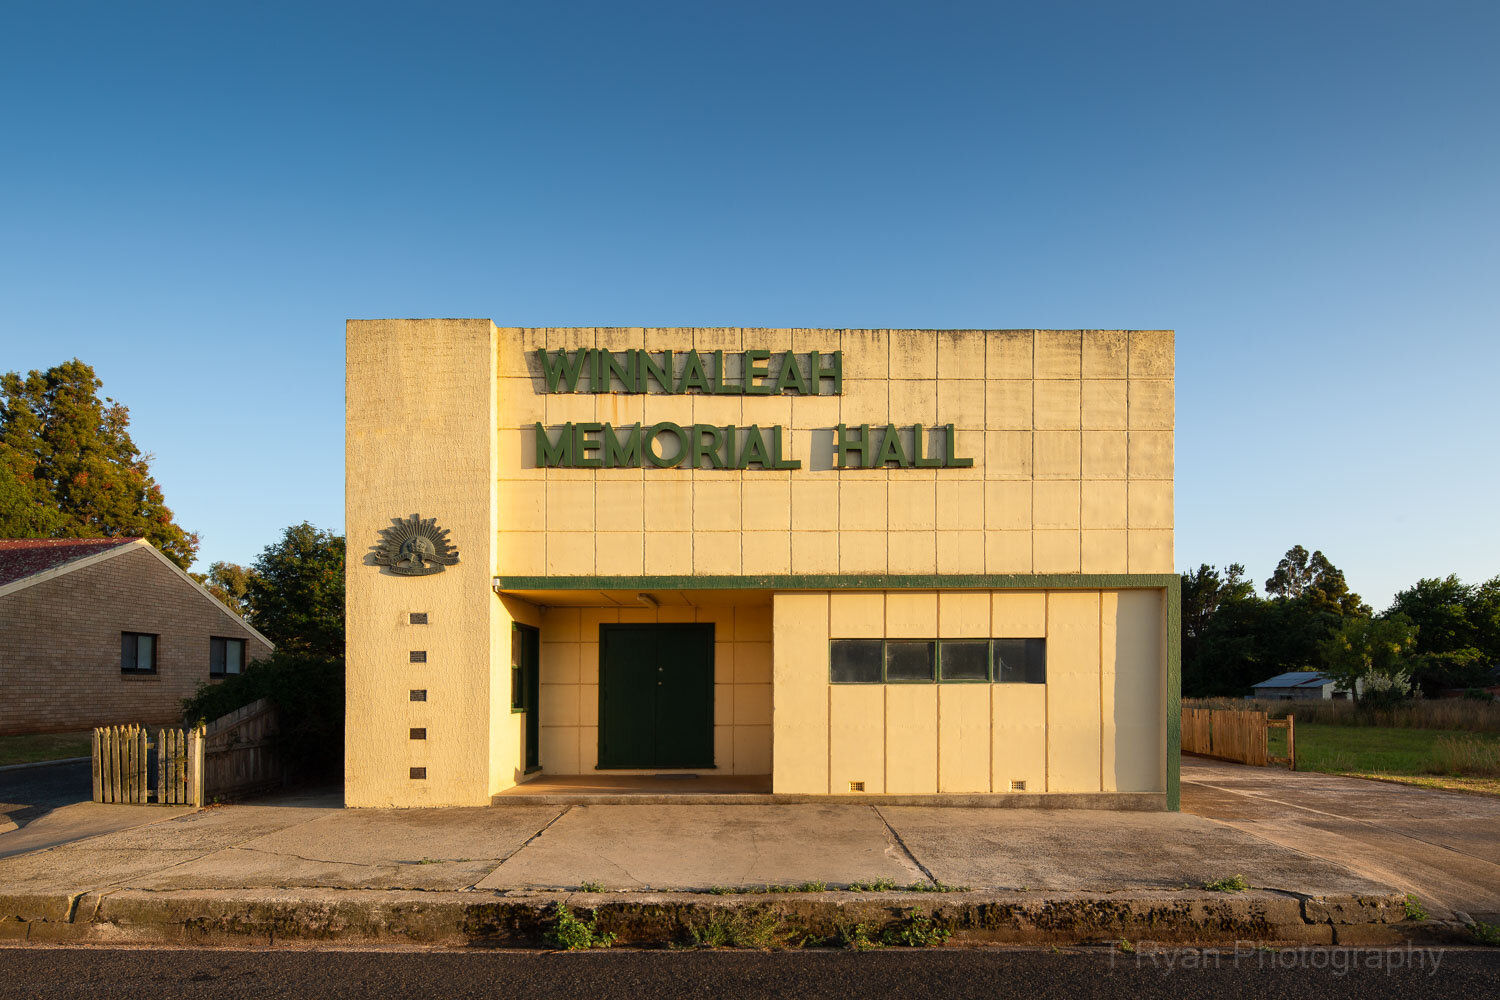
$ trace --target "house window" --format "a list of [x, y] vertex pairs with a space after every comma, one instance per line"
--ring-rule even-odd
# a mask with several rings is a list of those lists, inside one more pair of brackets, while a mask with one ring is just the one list
[[236, 638], [210, 637], [210, 677], [221, 677], [237, 675], [243, 672], [245, 665], [245, 640]]
[[121, 632], [121, 674], [155, 674], [157, 667], [157, 650], [159, 636], [152, 634]]

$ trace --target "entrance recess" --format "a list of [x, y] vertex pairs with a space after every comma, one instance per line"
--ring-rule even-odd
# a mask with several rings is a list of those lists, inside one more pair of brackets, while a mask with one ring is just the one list
[[609, 624], [601, 626], [599, 740], [599, 768], [713, 768], [713, 667], [714, 639], [713, 624]]

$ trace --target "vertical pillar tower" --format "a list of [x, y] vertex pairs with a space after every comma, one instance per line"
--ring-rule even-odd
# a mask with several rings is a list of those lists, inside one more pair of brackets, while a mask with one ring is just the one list
[[419, 806], [480, 805], [489, 803], [491, 697], [493, 661], [508, 652], [492, 648], [504, 633], [493, 620], [500, 612], [491, 589], [496, 533], [496, 330], [488, 319], [349, 321], [346, 344], [346, 592], [347, 596], [345, 801], [348, 806]]

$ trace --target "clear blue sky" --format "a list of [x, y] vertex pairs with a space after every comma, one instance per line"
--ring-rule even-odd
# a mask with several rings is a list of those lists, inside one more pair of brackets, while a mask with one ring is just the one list
[[1376, 608], [1423, 574], [1500, 574], [1496, 413], [1500, 268], [1500, 7], [1493, 3], [700, 3], [7, 4], [0, 22], [0, 369], [30, 369], [80, 355], [131, 408], [134, 430], [183, 525], [202, 534], [200, 561], [248, 561], [292, 521], [342, 528], [342, 323], [347, 317], [486, 316], [506, 325], [721, 325], [903, 327], [1172, 327], [1178, 331], [1177, 564], [1242, 561], [1260, 582], [1292, 543], [1323, 549]]

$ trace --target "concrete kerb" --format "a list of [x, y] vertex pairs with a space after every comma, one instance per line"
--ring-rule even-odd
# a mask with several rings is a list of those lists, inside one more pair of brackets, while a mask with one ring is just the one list
[[1468, 939], [1461, 925], [1406, 920], [1402, 894], [1305, 898], [1282, 892], [1257, 890], [1233, 894], [1192, 891], [1111, 894], [998, 892], [912, 893], [908, 892], [759, 894], [418, 891], [287, 889], [160, 891], [121, 889], [75, 895], [0, 896], [0, 940], [37, 943], [266, 946], [278, 944], [419, 945], [454, 947], [545, 948], [561, 902], [620, 946], [655, 947], [737, 939], [735, 927], [755, 931], [739, 938], [771, 947], [837, 945], [858, 934], [873, 940], [918, 921], [947, 933], [955, 944], [1076, 945], [1134, 941], [1204, 946], [1250, 941], [1272, 945], [1396, 944], [1410, 941], [1462, 943]]

